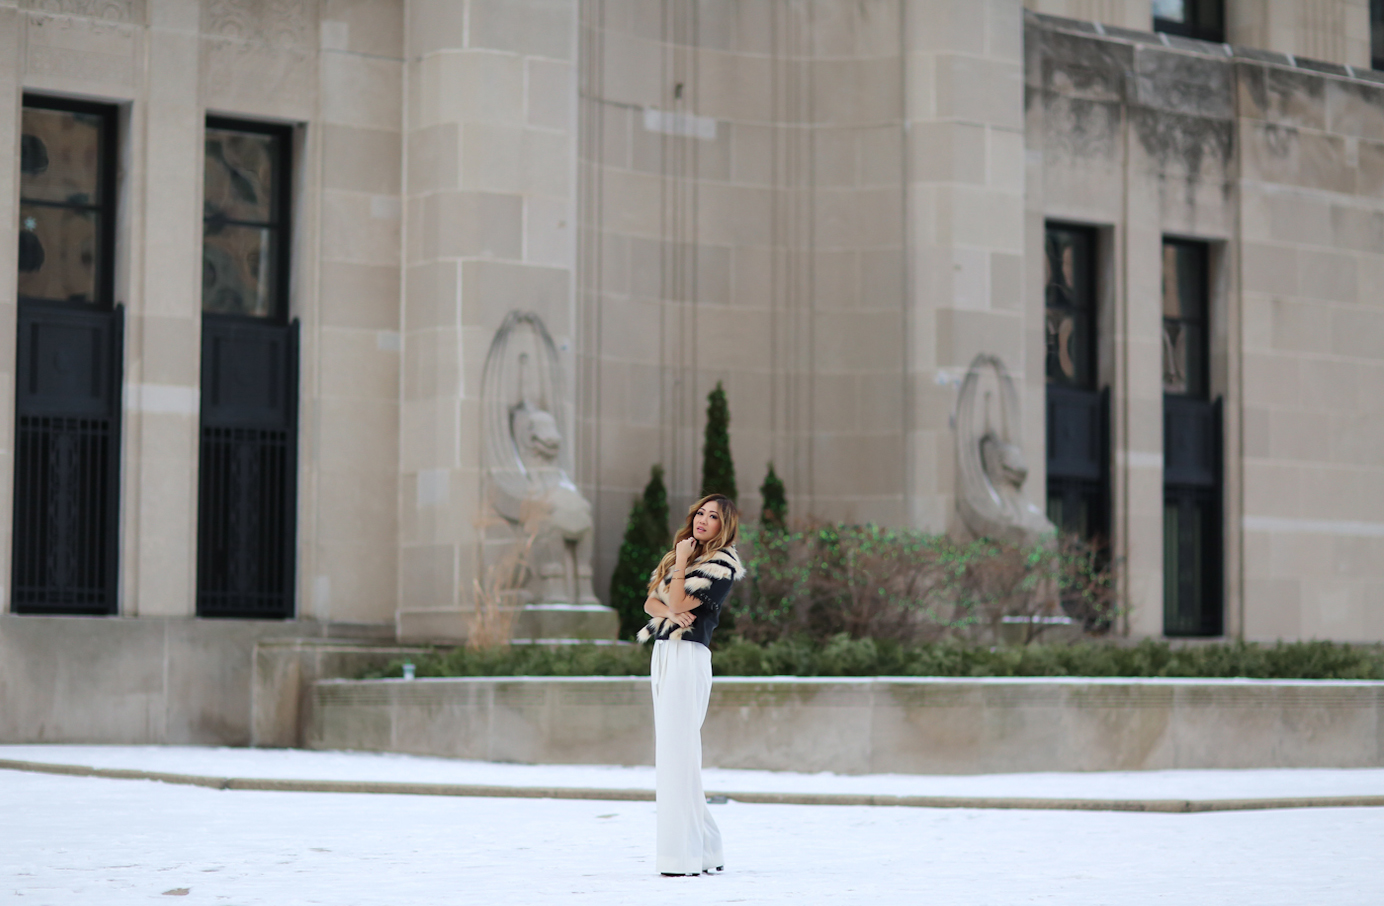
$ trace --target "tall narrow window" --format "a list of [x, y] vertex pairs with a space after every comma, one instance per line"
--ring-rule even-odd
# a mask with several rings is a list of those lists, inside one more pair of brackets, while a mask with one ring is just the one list
[[291, 192], [291, 131], [285, 127], [209, 118], [205, 135], [202, 365], [198, 551], [198, 615], [211, 617], [286, 618], [293, 615], [296, 502], [298, 324], [289, 321], [288, 289]]
[[1097, 233], [1089, 228], [1049, 223], [1046, 230], [1045, 283], [1047, 478], [1047, 516], [1061, 531], [1094, 540], [1107, 535], [1107, 457], [1106, 400], [1097, 386], [1095, 263]]
[[1224, 15], [1224, 0], [1153, 0], [1153, 22], [1155, 31], [1220, 43], [1225, 40]]
[[1163, 243], [1162, 332], [1162, 361], [1164, 405], [1164, 632], [1175, 636], [1214, 636], [1222, 633], [1220, 510], [1220, 406], [1209, 398], [1209, 249], [1204, 243], [1167, 239]]
[[113, 263], [116, 173], [115, 108], [25, 95], [21, 118], [15, 464], [11, 609], [19, 613], [102, 615], [116, 613], [122, 311], [113, 302]]
[[1379, 70], [1384, 70], [1384, 0], [1370, 0], [1371, 44], [1372, 68]]

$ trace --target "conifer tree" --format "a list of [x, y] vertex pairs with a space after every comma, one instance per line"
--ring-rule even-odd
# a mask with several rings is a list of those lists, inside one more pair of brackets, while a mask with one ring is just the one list
[[671, 545], [668, 523], [668, 502], [662, 467], [656, 464], [651, 470], [651, 477], [641, 496], [634, 500], [610, 586], [610, 603], [620, 617], [620, 636], [630, 639], [647, 620], [643, 607], [650, 575]]
[[703, 452], [703, 465], [700, 497], [715, 493], [724, 495], [732, 500], [737, 500], [736, 483], [729, 438], [729, 423], [730, 419], [726, 395], [720, 381], [709, 395]]
[[761, 521], [764, 527], [780, 530], [786, 529], [788, 508], [785, 485], [776, 473], [772, 462], [770, 462], [766, 476], [760, 490], [763, 503], [762, 508]]

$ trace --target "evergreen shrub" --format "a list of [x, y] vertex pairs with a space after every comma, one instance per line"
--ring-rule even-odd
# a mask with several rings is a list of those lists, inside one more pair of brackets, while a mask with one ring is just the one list
[[734, 501], [738, 499], [735, 472], [730, 449], [729, 426], [730, 419], [727, 397], [720, 381], [708, 397], [707, 420], [704, 437], [702, 478], [699, 497], [711, 494], [722, 494]]
[[662, 467], [655, 464], [642, 494], [633, 504], [610, 584], [610, 605], [620, 617], [620, 638], [630, 639], [647, 620], [643, 607], [651, 574], [664, 554], [672, 545], [668, 526], [669, 508]]
[[787, 526], [788, 505], [785, 485], [776, 473], [772, 462], [769, 462], [766, 476], [760, 490], [762, 500], [761, 523], [764, 529], [785, 530]]

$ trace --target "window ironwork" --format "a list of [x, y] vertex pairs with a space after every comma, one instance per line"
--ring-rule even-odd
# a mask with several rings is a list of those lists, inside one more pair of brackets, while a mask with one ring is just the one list
[[1219, 401], [1209, 400], [1209, 247], [1204, 243], [1165, 238], [1163, 246], [1162, 337], [1164, 468], [1164, 633], [1175, 636], [1213, 636], [1222, 634], [1221, 571], [1221, 409]]
[[1225, 19], [1224, 0], [1153, 0], [1153, 23], [1155, 31], [1219, 43], [1225, 41]]
[[282, 127], [213, 118], [207, 124], [205, 155], [201, 437], [200, 441], [197, 611], [200, 616], [272, 619], [293, 617], [296, 530], [298, 323], [288, 321], [289, 223], [291, 172], [291, 131]]
[[114, 107], [25, 95], [21, 118], [21, 134], [15, 452], [11, 609], [20, 614], [113, 615], [117, 608], [120, 400], [124, 312], [112, 302], [116, 158]]

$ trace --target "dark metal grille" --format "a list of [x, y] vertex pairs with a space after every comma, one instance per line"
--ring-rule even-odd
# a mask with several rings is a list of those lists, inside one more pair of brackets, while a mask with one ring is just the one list
[[1215, 636], [1223, 633], [1221, 507], [1221, 400], [1208, 401], [1168, 395], [1164, 404], [1164, 633], [1171, 636]]
[[203, 315], [203, 341], [198, 550], [198, 615], [210, 617], [285, 618], [293, 616], [293, 598], [296, 502], [296, 408], [298, 323], [280, 326], [242, 317]]
[[198, 615], [211, 617], [286, 618], [293, 616], [293, 598], [296, 501], [296, 444], [297, 326], [257, 323], [246, 318], [204, 315], [198, 545]]
[[283, 516], [291, 510], [293, 439], [287, 430], [202, 427], [200, 462], [200, 511], [205, 514], [199, 525], [199, 615], [282, 618], [291, 615], [289, 590], [292, 582], [291, 559], [285, 555], [290, 543], [291, 527]]
[[13, 595], [15, 612], [103, 614], [114, 612], [114, 546], [107, 543], [114, 526], [113, 427], [109, 419], [20, 416], [17, 423]]
[[116, 613], [117, 592], [119, 440], [119, 383], [123, 311], [61, 310], [45, 303], [20, 304], [17, 378], [12, 608], [15, 613], [102, 615]]

